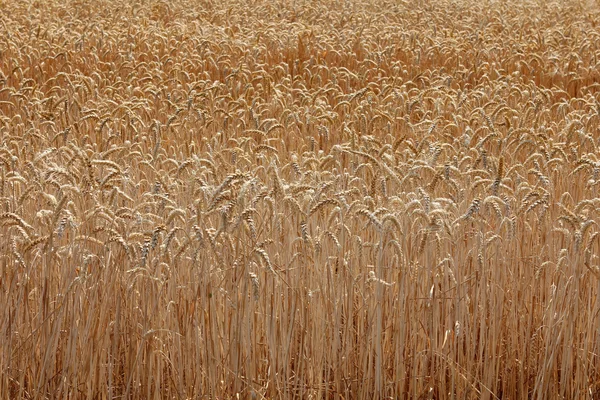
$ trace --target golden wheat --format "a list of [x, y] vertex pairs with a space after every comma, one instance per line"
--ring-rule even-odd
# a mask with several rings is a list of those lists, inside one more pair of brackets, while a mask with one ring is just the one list
[[600, 397], [600, 230], [599, 164], [600, 74], [597, 69], [600, 9], [594, 1], [506, 2], [353, 0], [349, 2], [187, 1], [39, 1], [0, 1], [0, 330], [0, 398], [342, 398], [346, 399], [593, 398]]

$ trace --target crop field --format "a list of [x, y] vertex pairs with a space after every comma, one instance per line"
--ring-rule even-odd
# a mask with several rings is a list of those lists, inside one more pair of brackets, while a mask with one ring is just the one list
[[0, 8], [0, 399], [595, 399], [600, 398], [600, 7], [594, 1], [214, 0], [133, 1], [101, 0], [2, 0]]

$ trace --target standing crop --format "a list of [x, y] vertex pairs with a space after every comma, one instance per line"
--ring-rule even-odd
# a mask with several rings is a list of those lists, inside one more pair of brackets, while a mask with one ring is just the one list
[[599, 68], [600, 12], [594, 2], [472, 1], [411, 2], [380, 0], [324, 1], [52, 1], [26, 0], [0, 3], [0, 390], [5, 398], [345, 398], [465, 399], [536, 398], [597, 398], [600, 394], [600, 251]]

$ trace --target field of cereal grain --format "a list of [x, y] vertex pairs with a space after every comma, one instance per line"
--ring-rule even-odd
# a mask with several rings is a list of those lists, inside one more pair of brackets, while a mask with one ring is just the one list
[[2, 1], [0, 9], [0, 398], [37, 399], [583, 399], [600, 397], [600, 5], [594, 1], [248, 0], [128, 0]]

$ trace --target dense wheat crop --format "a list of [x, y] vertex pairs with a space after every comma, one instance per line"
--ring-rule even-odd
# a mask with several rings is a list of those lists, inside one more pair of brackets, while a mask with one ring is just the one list
[[592, 2], [566, 1], [274, 1], [260, 0], [204, 1], [2, 1], [0, 15], [0, 395], [5, 398], [190, 399], [194, 398], [437, 399], [599, 398], [600, 394], [600, 139], [600, 7]]

